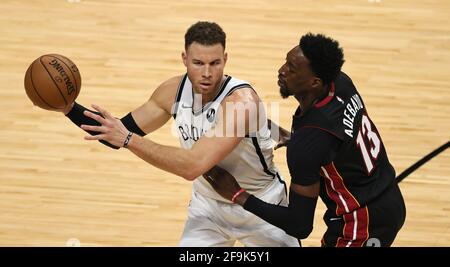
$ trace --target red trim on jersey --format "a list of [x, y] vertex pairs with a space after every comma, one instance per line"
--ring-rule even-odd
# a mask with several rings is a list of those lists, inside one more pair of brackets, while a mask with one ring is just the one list
[[327, 176], [326, 176], [322, 170], [321, 169], [321, 174], [324, 178], [325, 176], [325, 186], [328, 197], [336, 203], [336, 208], [335, 213], [337, 214], [341, 214], [345, 213], [345, 209], [343, 205], [339, 205], [340, 202], [341, 204], [341, 201], [337, 192], [333, 189], [334, 185], [334, 182], [333, 185]]
[[325, 179], [326, 191], [328, 195], [336, 204], [336, 214], [343, 217], [345, 224], [343, 228], [343, 237], [339, 237], [335, 246], [341, 247], [350, 246], [362, 246], [368, 238], [368, 225], [369, 220], [367, 207], [361, 208], [358, 202], [346, 187], [342, 178], [336, 168], [333, 161], [331, 163], [323, 167], [320, 173]]
[[369, 236], [368, 230], [369, 222], [368, 209], [366, 205], [365, 207], [356, 210], [350, 213], [343, 215], [345, 223], [343, 230], [343, 237], [339, 237], [336, 244], [336, 247], [362, 247], [367, 240]]
[[332, 99], [335, 93], [335, 89], [334, 82], [332, 82], [330, 86], [330, 91], [327, 97], [326, 97], [322, 100], [314, 105], [316, 106], [314, 107], [318, 108], [322, 107], [329, 103]]
[[338, 172], [333, 161], [331, 163], [323, 167], [326, 171], [328, 175], [327, 179], [325, 180], [327, 185], [329, 185], [330, 190], [334, 191], [332, 199], [337, 205], [337, 215], [339, 216], [345, 213], [350, 212], [360, 207], [359, 203], [357, 201], [353, 195], [349, 192], [344, 183], [343, 179]]

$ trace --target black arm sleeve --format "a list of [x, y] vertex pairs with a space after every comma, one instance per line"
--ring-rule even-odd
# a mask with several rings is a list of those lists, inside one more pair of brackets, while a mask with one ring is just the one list
[[[291, 183], [307, 186], [314, 184], [320, 181], [320, 168], [333, 159], [336, 150], [340, 144], [340, 140], [328, 133], [320, 129], [314, 128], [303, 128], [291, 136], [291, 140], [287, 150], [287, 160], [289, 169], [291, 176]], [[288, 207], [269, 204], [251, 195], [245, 203], [243, 208], [249, 211], [268, 222], [282, 229], [287, 233], [297, 238], [302, 239], [307, 237], [312, 230], [315, 210], [317, 202], [317, 197], [311, 198], [302, 196], [292, 191], [290, 193], [290, 202]]]
[[[88, 125], [99, 126], [101, 125], [95, 120], [84, 115], [83, 112], [86, 110], [101, 116], [101, 114], [95, 111], [90, 110], [79, 104], [75, 102], [73, 107], [70, 112], [66, 115], [73, 123], [79, 127], [84, 124], [84, 125]], [[126, 116], [121, 119], [122, 122], [127, 129], [132, 132], [141, 136], [145, 136], [146, 134], [139, 127], [136, 123], [130, 112]], [[103, 144], [107, 146], [116, 149], [120, 148], [113, 145], [108, 142], [103, 140], [98, 140]], [[96, 135], [100, 132], [90, 131], [85, 131], [92, 135]]]
[[271, 224], [283, 229], [286, 233], [299, 239], [304, 239], [311, 233], [313, 226], [314, 215], [317, 202], [317, 197], [313, 198], [305, 197], [291, 191], [290, 196], [289, 206], [285, 207], [267, 203], [259, 199], [252, 195], [248, 198], [244, 205], [244, 209], [256, 215]]

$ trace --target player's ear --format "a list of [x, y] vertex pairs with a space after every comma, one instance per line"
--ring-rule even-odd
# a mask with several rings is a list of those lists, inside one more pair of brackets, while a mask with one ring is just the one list
[[311, 86], [314, 88], [321, 88], [323, 86], [323, 82], [322, 79], [318, 78], [319, 77], [314, 77], [312, 80]]
[[226, 64], [228, 55], [225, 51], [224, 56], [224, 66]]
[[187, 67], [187, 56], [186, 52], [183, 51], [181, 55], [182, 57], [183, 64]]

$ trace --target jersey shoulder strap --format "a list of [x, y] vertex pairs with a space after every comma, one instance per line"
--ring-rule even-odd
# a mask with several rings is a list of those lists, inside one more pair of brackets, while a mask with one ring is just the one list
[[227, 86], [226, 90], [225, 91], [227, 92], [225, 96], [229, 96], [230, 95], [237, 90], [244, 88], [250, 88], [254, 90], [252, 86], [246, 81], [231, 77], [231, 79]]
[[176, 118], [178, 109], [183, 93], [186, 83], [190, 84], [190, 80], [188, 78], [187, 73], [186, 73], [181, 80], [176, 93], [175, 100], [172, 106], [172, 115], [175, 120]]

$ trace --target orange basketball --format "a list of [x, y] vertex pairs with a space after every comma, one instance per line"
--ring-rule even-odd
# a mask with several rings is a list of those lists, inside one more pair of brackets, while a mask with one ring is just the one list
[[33, 103], [35, 105], [47, 110], [61, 111], [67, 106], [74, 102], [80, 92], [81, 84], [81, 77], [78, 69], [74, 63], [69, 59], [61, 55], [55, 54], [48, 54], [37, 58], [29, 67], [26, 72], [24, 84], [27, 95]]

